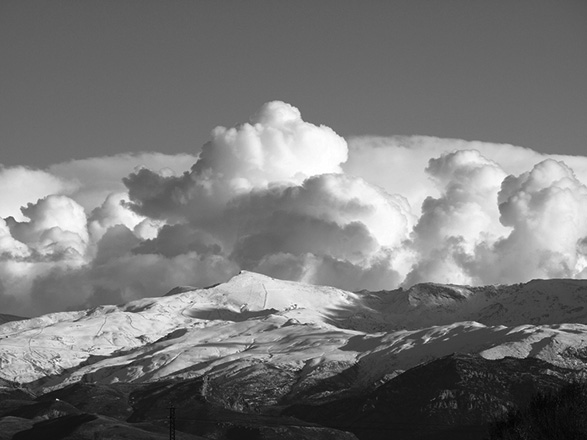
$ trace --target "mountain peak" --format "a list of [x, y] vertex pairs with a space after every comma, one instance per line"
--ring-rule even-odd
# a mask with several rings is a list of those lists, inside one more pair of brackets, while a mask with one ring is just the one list
[[284, 282], [288, 282], [283, 280], [276, 280], [276, 279], [260, 273], [245, 270], [241, 270], [238, 274], [234, 276], [225, 283], [222, 284], [229, 285], [241, 285], [253, 283], [253, 284], [273, 281]]
[[290, 281], [276, 279], [262, 274], [243, 270], [226, 282], [209, 288], [204, 295], [210, 303], [233, 310], [259, 311], [273, 309], [279, 311], [285, 311], [299, 309], [307, 309], [313, 311], [324, 311], [348, 304], [357, 299], [355, 294], [327, 286], [319, 286]]

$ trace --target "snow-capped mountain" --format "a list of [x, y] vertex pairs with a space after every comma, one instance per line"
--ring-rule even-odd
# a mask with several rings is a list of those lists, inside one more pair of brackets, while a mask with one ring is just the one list
[[[373, 293], [363, 292], [362, 302], [370, 308], [379, 312], [376, 316], [382, 330], [390, 330], [402, 328], [412, 329], [464, 321], [474, 321], [490, 326], [500, 325], [513, 326], [531, 324], [587, 323], [587, 280], [552, 279], [550, 280], [534, 280], [524, 284], [474, 287], [428, 283], [418, 284], [406, 290], [385, 291]], [[363, 325], [374, 325], [371, 319], [366, 321]]]
[[479, 353], [487, 359], [537, 357], [560, 366], [581, 368], [587, 355], [587, 282], [563, 280], [533, 281], [523, 285], [476, 288], [427, 284], [417, 285], [406, 291], [352, 293], [333, 288], [283, 281], [250, 272], [243, 272], [226, 283], [206, 289], [181, 289], [161, 298], [147, 298], [116, 306], [103, 306], [85, 311], [57, 313], [26, 320], [8, 322], [0, 326], [0, 377], [13, 382], [44, 387], [56, 387], [82, 379], [101, 382], [150, 381], [170, 376], [195, 377], [213, 370], [215, 374], [240, 362], [274, 365], [308, 374], [319, 365], [336, 363], [346, 366], [358, 364], [361, 371], [359, 383], [365, 384], [410, 368], [424, 361], [456, 352]]
[[35, 318], [10, 321], [0, 325], [0, 378], [13, 386], [22, 386], [36, 393], [43, 393], [77, 383], [114, 384], [201, 380], [200, 394], [211, 404], [236, 412], [263, 412], [289, 405], [320, 404], [372, 392], [402, 373], [426, 362], [460, 353], [475, 355], [489, 362], [506, 358], [536, 359], [578, 378], [587, 365], [587, 282], [571, 280], [537, 280], [524, 284], [509, 286], [468, 287], [451, 285], [421, 284], [405, 290], [377, 292], [348, 292], [333, 288], [278, 280], [251, 272], [243, 272], [227, 282], [205, 289], [177, 288], [160, 298], [147, 298], [120, 305], [101, 306], [90, 310], [50, 314]]

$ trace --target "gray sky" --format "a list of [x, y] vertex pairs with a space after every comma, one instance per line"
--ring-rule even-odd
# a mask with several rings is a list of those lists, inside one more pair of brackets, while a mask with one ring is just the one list
[[457, 1], [228, 1], [53, 1], [1, 0], [0, 9], [0, 164], [42, 166], [70, 159], [137, 151], [194, 152], [206, 141], [213, 126], [237, 124], [266, 101], [281, 99], [299, 107], [306, 121], [328, 125], [343, 136], [362, 135], [418, 134], [516, 144], [547, 153], [584, 154], [587, 146], [587, 1], [548, 1], [533, 0]]

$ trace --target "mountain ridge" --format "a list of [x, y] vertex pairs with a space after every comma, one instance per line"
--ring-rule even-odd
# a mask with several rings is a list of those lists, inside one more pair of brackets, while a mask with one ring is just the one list
[[238, 414], [278, 414], [285, 408], [297, 405], [319, 406], [367, 396], [417, 368], [432, 363], [431, 370], [443, 374], [438, 360], [457, 355], [476, 356], [480, 366], [513, 358], [520, 371], [535, 361], [549, 364], [552, 371], [565, 370], [578, 377], [587, 369], [587, 280], [535, 280], [525, 284], [475, 287], [424, 283], [405, 289], [377, 292], [349, 292], [334, 288], [279, 280], [245, 270], [227, 282], [201, 289], [178, 287], [162, 297], [144, 298], [118, 305], [105, 305], [86, 310], [50, 314], [0, 325], [0, 379], [9, 388], [22, 387], [41, 396], [77, 384], [146, 386], [151, 383], [187, 383], [203, 380], [202, 398], [204, 403]]
[[[83, 311], [57, 313], [0, 325], [0, 377], [18, 383], [32, 382], [46, 376], [67, 376], [66, 384], [89, 374], [96, 380], [115, 380], [111, 372], [117, 365], [128, 366], [123, 380], [155, 379], [190, 368], [193, 374], [203, 373], [220, 358], [231, 356], [240, 359], [255, 356], [300, 365], [315, 357], [315, 352], [320, 351], [329, 360], [368, 364], [367, 359], [375, 357], [380, 362], [401, 352], [414, 354], [413, 363], [394, 362], [394, 371], [378, 372], [384, 375], [411, 367], [437, 351], [442, 356], [450, 351], [476, 351], [489, 358], [508, 356], [542, 356], [559, 365], [584, 364], [580, 357], [562, 356], [563, 350], [568, 355], [574, 347], [587, 347], [583, 303], [587, 303], [587, 282], [560, 280], [533, 281], [526, 284], [510, 286], [470, 287], [427, 283], [389, 292], [352, 293], [326, 286], [316, 286], [282, 280], [244, 271], [227, 282], [205, 289], [181, 288], [172, 294], [157, 298], [145, 298], [118, 305], [106, 305]], [[172, 359], [179, 346], [190, 360], [182, 364]], [[279, 345], [289, 338], [297, 344], [298, 350]], [[194, 370], [193, 365], [209, 361], [210, 365]], [[227, 337], [218, 337], [219, 328], [226, 333]], [[78, 368], [79, 372], [63, 373]]]

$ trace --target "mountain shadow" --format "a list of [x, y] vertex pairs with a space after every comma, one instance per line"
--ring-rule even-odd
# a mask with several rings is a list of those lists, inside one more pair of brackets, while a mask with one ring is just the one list
[[489, 427], [489, 440], [513, 440], [529, 438], [536, 440], [587, 440], [587, 384], [575, 382], [566, 385], [556, 392], [542, 392], [535, 395], [524, 409], [515, 408], [491, 423]]
[[559, 368], [538, 359], [522, 359], [506, 358], [498, 360], [488, 360], [476, 355], [453, 354], [413, 368], [390, 380], [366, 396], [349, 397], [321, 405], [295, 405], [285, 410], [285, 414], [355, 433], [360, 440], [381, 440], [393, 437], [409, 440], [421, 439], [484, 440], [488, 434], [488, 424], [495, 417], [513, 408], [526, 405], [533, 394], [539, 391], [560, 389], [577, 375], [576, 371]]

